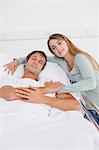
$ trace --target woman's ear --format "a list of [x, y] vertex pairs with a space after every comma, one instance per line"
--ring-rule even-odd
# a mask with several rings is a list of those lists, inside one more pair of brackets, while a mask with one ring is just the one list
[[25, 65], [28, 61], [27, 57], [26, 56], [25, 63]]

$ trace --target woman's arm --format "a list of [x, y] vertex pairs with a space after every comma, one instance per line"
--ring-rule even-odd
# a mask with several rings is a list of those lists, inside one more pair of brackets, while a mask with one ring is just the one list
[[75, 59], [75, 63], [78, 68], [79, 68], [79, 72], [77, 73], [81, 74], [81, 80], [75, 83], [68, 86], [64, 86], [59, 92], [63, 93], [74, 92], [79, 92], [91, 90], [95, 88], [96, 88], [97, 83], [96, 82], [96, 74], [91, 63], [89, 61], [84, 55], [80, 54], [78, 54]]
[[26, 59], [26, 57], [22, 57], [15, 59], [18, 60], [19, 64], [24, 64]]
[[[13, 61], [12, 61], [9, 63], [4, 65], [4, 69], [5, 67], [4, 71], [8, 71], [8, 75], [9, 73], [13, 74], [16, 70], [20, 64], [24, 64], [25, 62], [26, 57], [22, 57], [18, 58], [14, 58]], [[48, 57], [48, 60], [52, 62], [56, 62], [56, 58], [55, 60], [54, 57]]]
[[[3, 70], [8, 71], [8, 75], [10, 72], [13, 76], [13, 74], [16, 70], [20, 64], [24, 64], [25, 62], [26, 57], [22, 57], [18, 58], [14, 58], [13, 61], [12, 61], [9, 63], [4, 65], [5, 69]], [[53, 57], [47, 57], [47, 60], [50, 62], [57, 63], [58, 62], [57, 59], [59, 58]]]
[[12, 59], [14, 60], [9, 63], [4, 65], [5, 68], [4, 71], [8, 71], [8, 75], [9, 73], [13, 74], [15, 72], [19, 65], [25, 63], [25, 57], [22, 57], [18, 59]]
[[[66, 93], [75, 92], [79, 92], [91, 90], [95, 88], [96, 88], [97, 83], [96, 82], [96, 74], [91, 64], [87, 58], [81, 54], [78, 54], [75, 59], [75, 65], [78, 69], [79, 70], [75, 70], [77, 74], [79, 74], [81, 76], [81, 80], [75, 83], [68, 85], [62, 85], [61, 83], [57, 82], [52, 83], [48, 84], [49, 90], [49, 92], [53, 92]], [[74, 76], [76, 77], [75, 73]]]

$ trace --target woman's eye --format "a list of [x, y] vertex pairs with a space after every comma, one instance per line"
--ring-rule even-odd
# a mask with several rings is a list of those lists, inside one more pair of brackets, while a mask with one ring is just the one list
[[55, 47], [53, 47], [52, 50], [55, 50]]
[[36, 58], [32, 58], [32, 60], [36, 60]]

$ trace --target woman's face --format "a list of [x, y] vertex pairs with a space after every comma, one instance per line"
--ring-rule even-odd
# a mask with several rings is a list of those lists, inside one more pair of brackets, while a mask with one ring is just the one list
[[49, 45], [51, 49], [55, 55], [61, 58], [66, 56], [67, 53], [69, 49], [65, 40], [51, 39], [49, 43]]

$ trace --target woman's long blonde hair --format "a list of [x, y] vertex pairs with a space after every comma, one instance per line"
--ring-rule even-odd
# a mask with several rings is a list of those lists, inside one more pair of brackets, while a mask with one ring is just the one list
[[94, 58], [94, 57], [89, 54], [88, 53], [81, 50], [74, 45], [65, 35], [59, 34], [54, 34], [50, 36], [47, 42], [49, 50], [51, 50], [49, 51], [55, 55], [50, 47], [50, 43], [49, 45], [50, 40], [55, 39], [61, 40], [65, 40], [68, 46], [69, 50], [70, 53], [74, 56], [79, 53], [83, 54], [85, 57], [86, 55], [86, 57], [92, 65], [95, 70], [98, 71], [99, 71], [99, 66], [95, 59]]

